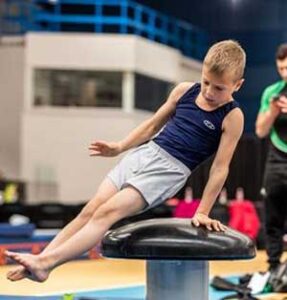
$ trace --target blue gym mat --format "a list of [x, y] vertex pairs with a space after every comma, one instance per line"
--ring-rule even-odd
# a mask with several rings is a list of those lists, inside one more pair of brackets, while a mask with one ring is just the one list
[[42, 230], [35, 230], [33, 234], [29, 237], [23, 236], [10, 236], [1, 235], [0, 233], [0, 244], [8, 244], [27, 243], [47, 242], [48, 242], [52, 240], [59, 231], [60, 230], [46, 230], [40, 229]]
[[[83, 292], [73, 293], [74, 298], [68, 298], [68, 294], [66, 298], [67, 299], [79, 300], [84, 298], [88, 299], [103, 300], [144, 300], [145, 294], [145, 286], [133, 286], [131, 287], [127, 287], [110, 289], [89, 291]], [[19, 299], [28, 300], [34, 300], [38, 299], [45, 300], [64, 300], [65, 298], [63, 294], [47, 296], [14, 296], [0, 295], [0, 300], [21, 300]], [[225, 296], [230, 295], [235, 293], [232, 292], [226, 292], [218, 291], [211, 287], [209, 287], [209, 300], [219, 300]], [[239, 278], [236, 277], [230, 277], [227, 279], [233, 282], [237, 283]]]

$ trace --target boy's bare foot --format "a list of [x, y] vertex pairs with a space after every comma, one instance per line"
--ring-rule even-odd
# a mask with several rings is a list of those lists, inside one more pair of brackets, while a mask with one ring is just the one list
[[18, 281], [28, 277], [29, 276], [29, 272], [25, 267], [21, 266], [17, 266], [17, 267], [11, 270], [7, 273], [7, 279], [9, 279], [11, 281]]
[[[7, 251], [6, 250], [5, 255], [24, 267], [25, 268], [27, 273], [28, 273], [26, 277], [34, 281], [41, 282], [45, 281], [48, 278], [50, 271], [45, 264], [39, 255], [26, 254]], [[10, 279], [7, 273], [7, 278], [11, 280], [16, 281], [21, 279], [21, 277], [19, 273], [14, 273], [14, 276], [10, 275], [14, 278]]]

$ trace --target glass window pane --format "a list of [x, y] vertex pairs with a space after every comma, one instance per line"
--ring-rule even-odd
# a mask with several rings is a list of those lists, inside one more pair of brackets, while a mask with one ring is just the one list
[[140, 74], [136, 74], [135, 85], [135, 106], [137, 109], [141, 109], [150, 111], [154, 111], [158, 109], [166, 100], [169, 93], [173, 85], [173, 83], [145, 76]]
[[90, 71], [68, 70], [61, 70], [37, 69], [35, 72], [35, 94], [34, 105], [41, 106], [45, 105], [52, 106], [68, 106], [91, 107], [122, 107], [122, 73], [118, 72]]

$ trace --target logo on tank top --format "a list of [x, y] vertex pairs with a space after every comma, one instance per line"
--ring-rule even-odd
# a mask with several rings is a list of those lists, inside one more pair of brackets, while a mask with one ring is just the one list
[[215, 125], [211, 122], [208, 120], [204, 120], [203, 122], [205, 126], [212, 130], [215, 130]]

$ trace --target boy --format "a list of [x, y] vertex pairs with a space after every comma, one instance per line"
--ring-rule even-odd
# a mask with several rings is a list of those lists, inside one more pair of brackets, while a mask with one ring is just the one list
[[[192, 220], [194, 226], [204, 225], [210, 230], [224, 231], [225, 227], [218, 221], [210, 219], [208, 215], [218, 194], [222, 188], [227, 176], [230, 162], [243, 129], [243, 115], [236, 101], [232, 99], [232, 94], [240, 89], [243, 82], [243, 75], [246, 57], [244, 51], [238, 43], [230, 40], [217, 43], [210, 48], [204, 60], [201, 83], [181, 83], [174, 88], [167, 100], [151, 118], [144, 122], [129, 134], [126, 138], [119, 142], [96, 141], [90, 145], [91, 156], [114, 156], [135, 146], [108, 175], [101, 184], [94, 198], [90, 200], [80, 214], [60, 232], [41, 254], [37, 255], [15, 253], [7, 251], [6, 255], [22, 266], [7, 273], [8, 279], [15, 281], [26, 277], [32, 280], [41, 282], [46, 280], [54, 268], [87, 251], [99, 243], [105, 234], [114, 223], [123, 218], [129, 216], [156, 205], [173, 196], [177, 191], [183, 187], [192, 170], [209, 157], [216, 153], [210, 172], [209, 179], [204, 191], [201, 202], [195, 215]], [[164, 129], [155, 137], [156, 133], [160, 131], [165, 124]]]

